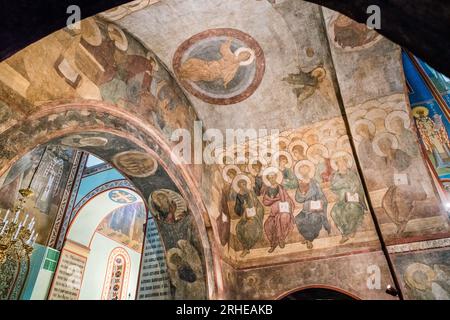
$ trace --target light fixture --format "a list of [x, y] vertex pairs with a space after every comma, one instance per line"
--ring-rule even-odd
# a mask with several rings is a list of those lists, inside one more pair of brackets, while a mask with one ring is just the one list
[[390, 285], [387, 285], [386, 289], [386, 293], [391, 295], [395, 297], [396, 296], [398, 296], [398, 290], [394, 287], [389, 284]]
[[35, 217], [30, 218], [30, 215], [24, 213], [24, 205], [27, 198], [34, 194], [30, 188], [19, 190], [21, 197], [18, 201], [18, 204], [11, 209], [6, 210], [0, 222], [0, 265], [5, 263], [8, 258], [17, 256], [20, 257], [31, 256], [35, 242], [39, 234], [35, 232]]

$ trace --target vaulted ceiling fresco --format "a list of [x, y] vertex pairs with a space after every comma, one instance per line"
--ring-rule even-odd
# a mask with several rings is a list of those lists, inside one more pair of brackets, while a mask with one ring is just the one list
[[[304, 1], [288, 0], [265, 1], [251, 0], [138, 0], [83, 21], [81, 31], [63, 29], [32, 45], [0, 64], [0, 174], [28, 150], [48, 141], [92, 152], [111, 163], [132, 181], [149, 202], [166, 249], [166, 258], [181, 290], [202, 293], [191, 298], [229, 298], [234, 299], [277, 298], [294, 289], [319, 284], [339, 288], [361, 298], [392, 299], [383, 289], [398, 278], [402, 287], [412, 283], [408, 262], [426, 264], [426, 256], [416, 258], [410, 252], [422, 248], [446, 250], [450, 235], [448, 216], [425, 163], [407, 98], [401, 58], [401, 48], [368, 28], [338, 13]], [[203, 121], [200, 136], [209, 129], [278, 129], [278, 153], [231, 164], [178, 164], [171, 150], [176, 143], [170, 139], [176, 129], [184, 129], [193, 134], [195, 120]], [[180, 274], [177, 257], [187, 257], [193, 248], [200, 252], [192, 261], [204, 260], [205, 268], [194, 267], [193, 272], [208, 282], [190, 282]], [[174, 238], [174, 226], [185, 219], [188, 211], [199, 233], [198, 240], [192, 240], [190, 231], [181, 226], [182, 239]], [[370, 269], [378, 271], [380, 286], [374, 289], [367, 286]], [[235, 146], [214, 155], [219, 158], [235, 157]], [[250, 139], [241, 145], [248, 153], [257, 141]]]

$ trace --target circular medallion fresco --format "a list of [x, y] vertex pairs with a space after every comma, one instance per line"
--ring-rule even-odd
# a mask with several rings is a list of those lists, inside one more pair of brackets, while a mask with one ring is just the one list
[[124, 190], [111, 190], [108, 195], [111, 200], [118, 203], [128, 204], [137, 201], [137, 198], [132, 194]]
[[207, 30], [193, 36], [181, 44], [175, 53], [173, 60], [173, 69], [182, 86], [194, 96], [208, 103], [220, 105], [226, 105], [238, 103], [250, 97], [258, 87], [262, 80], [265, 69], [265, 60], [263, 51], [259, 44], [250, 35], [235, 29], [221, 28]]
[[157, 170], [158, 166], [157, 161], [147, 154], [142, 152], [136, 151], [127, 151], [117, 154], [116, 154], [112, 160], [115, 166], [126, 174], [132, 177], [147, 177], [153, 175]]

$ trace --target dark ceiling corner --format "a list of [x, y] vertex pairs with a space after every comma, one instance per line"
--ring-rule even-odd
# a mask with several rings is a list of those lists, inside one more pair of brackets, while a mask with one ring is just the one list
[[[381, 34], [398, 44], [406, 48], [444, 74], [450, 75], [450, 48], [447, 37], [450, 33], [450, 1], [446, 0], [318, 0], [309, 0], [309, 1], [340, 12], [360, 22], [365, 22], [369, 16], [366, 12], [369, 5], [378, 5], [381, 9]], [[0, 33], [0, 60], [4, 60], [23, 48], [55, 31], [65, 27], [68, 16], [66, 12], [69, 5], [77, 5], [81, 7], [82, 19], [125, 3], [131, 0], [40, 0], [36, 1], [24, 0], [0, 0], [0, 19], [2, 26]]]

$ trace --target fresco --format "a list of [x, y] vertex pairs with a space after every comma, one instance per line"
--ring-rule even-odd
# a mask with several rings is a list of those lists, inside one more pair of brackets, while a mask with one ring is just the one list
[[450, 300], [450, 252], [446, 249], [438, 249], [428, 251], [414, 252], [414, 254], [396, 254], [394, 261], [397, 271], [400, 275], [401, 282], [404, 289], [404, 293], [408, 299], [419, 300]]
[[128, 247], [140, 253], [141, 253], [144, 236], [144, 231], [143, 226], [146, 220], [145, 207], [142, 203], [132, 203], [117, 209], [108, 215], [100, 224], [96, 230], [103, 235]]
[[[138, 114], [144, 122], [152, 124], [169, 137], [173, 130], [180, 127], [190, 128], [196, 116], [194, 111], [164, 67], [159, 63], [154, 55], [116, 25], [96, 18], [82, 20], [80, 30], [62, 29], [23, 50], [1, 65], [0, 75], [8, 74], [14, 81], [6, 81], [4, 77], [0, 77], [0, 94], [2, 98], [0, 105], [0, 115], [6, 116], [11, 113], [11, 120], [1, 123], [1, 131], [17, 123], [16, 118], [21, 117], [50, 101], [78, 98], [94, 101], [102, 101], [112, 104], [118, 108]], [[98, 140], [81, 141], [81, 144], [100, 144], [105, 142]], [[17, 114], [11, 110], [18, 110]], [[127, 4], [129, 8], [133, 4]]]
[[115, 166], [121, 171], [130, 176], [139, 177], [147, 177], [153, 175], [156, 171], [158, 167], [157, 161], [147, 154], [142, 152], [136, 151], [127, 151], [122, 153], [116, 154], [112, 160]]
[[[376, 236], [368, 210], [367, 201], [356, 169], [349, 142], [342, 119], [336, 118], [331, 120], [319, 122], [301, 129], [283, 132], [278, 140], [280, 151], [264, 158], [254, 158], [237, 165], [225, 164], [220, 166], [221, 174], [215, 178], [216, 183], [223, 183], [223, 187], [220, 191], [219, 214], [215, 220], [219, 239], [225, 251], [233, 261], [238, 260], [240, 265], [251, 264], [256, 261], [276, 261], [284, 255], [300, 258], [306, 255], [311, 256], [321, 255], [325, 252], [347, 252], [358, 248], [376, 247]], [[227, 150], [222, 153], [223, 157], [233, 156], [233, 151]]]
[[346, 51], [366, 49], [373, 45], [378, 41], [382, 39], [382, 36], [375, 31], [377, 30], [370, 29], [364, 24], [355, 21], [342, 14], [337, 14], [331, 21], [329, 26], [330, 36], [333, 41], [333, 44], [338, 48]]
[[234, 29], [211, 29], [195, 35], [181, 44], [174, 55], [173, 62], [173, 67], [177, 76], [181, 80], [183, 87], [195, 96], [209, 103], [226, 105], [236, 103], [246, 99], [257, 89], [263, 77], [265, 68], [265, 61], [262, 49], [259, 45], [250, 35]]
[[437, 187], [444, 193], [444, 197], [448, 197], [448, 189], [450, 178], [450, 151], [449, 132], [450, 128], [449, 115], [449, 80], [443, 75], [438, 73], [431, 68], [418, 58], [404, 51], [402, 53], [403, 63], [408, 89], [408, 94], [415, 122], [418, 129], [420, 140], [428, 161], [428, 167], [437, 180]]
[[193, 299], [191, 300], [205, 299], [206, 287], [204, 272], [202, 252], [197, 233], [192, 216], [189, 212], [186, 202], [177, 191], [168, 189], [159, 189], [152, 192], [149, 198], [150, 212], [155, 219], [159, 229], [160, 235], [166, 250], [166, 258], [168, 270], [170, 277], [172, 297], [175, 299]]

